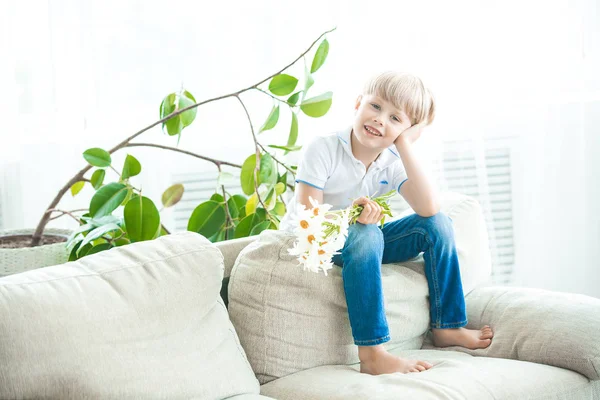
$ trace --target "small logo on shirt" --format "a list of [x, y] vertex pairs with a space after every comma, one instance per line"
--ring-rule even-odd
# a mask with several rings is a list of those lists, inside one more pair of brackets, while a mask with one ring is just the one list
[[384, 180], [380, 181], [380, 184], [388, 184], [388, 181]]

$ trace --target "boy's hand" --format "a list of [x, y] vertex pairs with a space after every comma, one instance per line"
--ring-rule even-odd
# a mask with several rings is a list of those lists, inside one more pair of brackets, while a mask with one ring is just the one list
[[366, 225], [369, 224], [378, 224], [382, 217], [382, 208], [376, 202], [365, 197], [360, 197], [353, 202], [353, 204], [360, 205], [364, 207], [360, 215], [356, 221]]
[[408, 128], [401, 133], [395, 141], [394, 144], [397, 146], [405, 143], [412, 144], [419, 139], [426, 124], [421, 122], [420, 124], [416, 124]]

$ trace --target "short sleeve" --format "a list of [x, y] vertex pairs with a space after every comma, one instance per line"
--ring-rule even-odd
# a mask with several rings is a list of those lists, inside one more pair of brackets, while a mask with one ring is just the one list
[[402, 184], [407, 180], [407, 175], [401, 160], [398, 160], [392, 164], [389, 168], [390, 168], [390, 179], [392, 184], [391, 187], [396, 189], [399, 193]]
[[296, 176], [296, 183], [301, 182], [324, 191], [325, 184], [328, 178], [332, 165], [332, 155], [324, 137], [315, 137], [309, 144], [304, 146], [302, 150], [302, 154], [300, 159]]

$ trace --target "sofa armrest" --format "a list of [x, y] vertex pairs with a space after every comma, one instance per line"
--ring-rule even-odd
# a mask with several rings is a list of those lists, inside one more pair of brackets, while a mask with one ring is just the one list
[[469, 328], [479, 328], [486, 324], [491, 326], [494, 331], [494, 337], [489, 347], [485, 349], [469, 350], [458, 348], [453, 349], [468, 352], [472, 355], [513, 359], [550, 365], [569, 369], [580, 373], [592, 380], [600, 380], [600, 342], [597, 337], [600, 327], [600, 299], [584, 295], [556, 292], [538, 289], [506, 287], [487, 287], [476, 289], [466, 297]]
[[259, 237], [257, 236], [252, 236], [248, 237], [245, 237], [234, 239], [224, 241], [215, 243], [216, 247], [220, 250], [223, 255], [224, 259], [224, 278], [229, 277], [234, 264], [241, 250], [254, 241]]

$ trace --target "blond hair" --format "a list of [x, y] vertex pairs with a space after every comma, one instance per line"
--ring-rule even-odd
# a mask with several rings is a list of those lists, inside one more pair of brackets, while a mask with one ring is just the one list
[[433, 122], [435, 115], [435, 100], [430, 90], [425, 86], [420, 78], [409, 73], [392, 71], [387, 71], [373, 77], [365, 84], [363, 93], [369, 95], [375, 95], [392, 104], [397, 108], [405, 112], [411, 121], [411, 125], [422, 123], [429, 125]]

